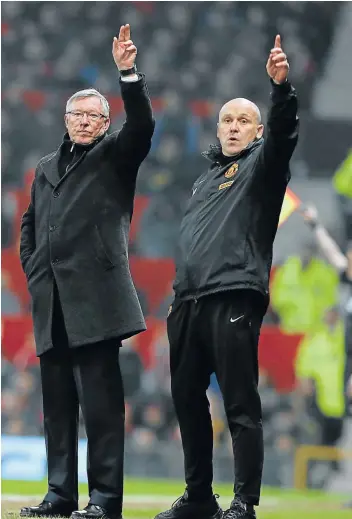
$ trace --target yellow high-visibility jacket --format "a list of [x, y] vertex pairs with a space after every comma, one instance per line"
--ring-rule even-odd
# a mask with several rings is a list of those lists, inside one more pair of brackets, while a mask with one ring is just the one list
[[333, 185], [335, 190], [340, 194], [349, 198], [352, 198], [352, 148], [348, 154], [346, 158], [338, 169], [335, 173], [333, 179]]
[[338, 294], [339, 280], [338, 275], [334, 268], [325, 262], [316, 258], [312, 259], [306, 268], [302, 267], [300, 256], [291, 256], [286, 261], [276, 272], [271, 287], [271, 305], [280, 317], [280, 328], [286, 333], [303, 333], [312, 332], [320, 327], [326, 309], [336, 304], [338, 300]]
[[306, 336], [301, 342], [299, 346], [295, 362], [295, 370], [297, 378], [306, 378], [314, 380], [316, 391], [317, 405], [320, 410], [325, 416], [330, 417], [341, 418], [345, 412], [344, 383], [345, 350], [344, 343], [344, 327], [343, 322], [341, 319], [332, 330], [325, 323], [319, 331], [310, 336]]

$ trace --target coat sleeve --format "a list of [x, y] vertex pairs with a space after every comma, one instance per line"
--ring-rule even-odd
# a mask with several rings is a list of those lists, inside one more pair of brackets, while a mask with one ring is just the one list
[[118, 163], [123, 165], [122, 171], [132, 175], [137, 173], [138, 168], [149, 152], [151, 145], [151, 140], [153, 135], [155, 123], [153, 116], [151, 103], [147, 86], [145, 80], [144, 75], [139, 74], [139, 80], [135, 82], [124, 82], [120, 80], [121, 93], [126, 115], [126, 119], [121, 130], [117, 135], [115, 146]]
[[34, 194], [35, 192], [35, 178], [31, 188], [31, 197], [29, 205], [26, 211], [23, 215], [21, 225], [20, 248], [20, 258], [23, 270], [26, 274], [27, 270], [28, 263], [36, 247], [35, 232], [35, 198]]
[[297, 115], [298, 107], [296, 91], [288, 81], [282, 85], [278, 85], [271, 81], [272, 86], [271, 99], [271, 106], [269, 110], [264, 142], [259, 159], [261, 163], [261, 169], [267, 180], [273, 179], [279, 181], [282, 179], [286, 182], [290, 180], [289, 163], [298, 141], [299, 120]]

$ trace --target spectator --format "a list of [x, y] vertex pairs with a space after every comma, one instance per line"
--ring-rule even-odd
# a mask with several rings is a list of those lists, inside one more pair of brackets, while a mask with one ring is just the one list
[[[310, 412], [314, 414], [320, 428], [320, 445], [335, 446], [342, 434], [343, 422], [345, 411], [344, 388], [344, 366], [345, 360], [344, 337], [344, 329], [343, 322], [336, 308], [331, 308], [326, 312], [324, 325], [316, 332], [311, 335], [307, 335], [300, 344], [296, 361], [296, 374], [300, 383], [301, 393], [306, 397], [307, 405], [311, 405]], [[314, 484], [319, 488], [325, 486], [331, 471], [321, 470], [317, 476], [319, 480]], [[324, 465], [335, 470], [339, 467], [335, 462]]]
[[302, 257], [296, 256], [290, 256], [282, 266], [278, 267], [271, 285], [271, 303], [273, 308], [279, 316], [281, 329], [286, 333], [302, 333], [311, 332], [319, 328], [325, 309], [337, 303], [338, 293], [338, 276], [334, 269], [316, 256], [316, 247], [309, 244], [306, 248]]

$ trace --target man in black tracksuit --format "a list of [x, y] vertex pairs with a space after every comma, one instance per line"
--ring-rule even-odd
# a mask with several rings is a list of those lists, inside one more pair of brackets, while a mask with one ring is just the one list
[[272, 261], [272, 249], [286, 188], [290, 177], [289, 162], [296, 145], [298, 134], [297, 101], [295, 92], [287, 79], [289, 65], [281, 47], [281, 38], [277, 36], [267, 63], [267, 71], [272, 83], [272, 101], [265, 139], [258, 108], [246, 99], [235, 99], [224, 105], [219, 114], [218, 135], [221, 146], [212, 146], [205, 155], [211, 162], [210, 168], [194, 184], [192, 194], [181, 227], [179, 248], [176, 264], [175, 299], [168, 316], [168, 329], [173, 399], [181, 431], [185, 460], [186, 492], [169, 510], [158, 515], [156, 519], [216, 519], [222, 517], [222, 512], [212, 492], [212, 462], [213, 432], [206, 393], [211, 373], [216, 373], [222, 393], [233, 444], [235, 464], [235, 498], [223, 517], [227, 519], [255, 519], [254, 506], [259, 503], [263, 461], [263, 439], [261, 405], [258, 389], [258, 342], [262, 320], [267, 308], [269, 277]]

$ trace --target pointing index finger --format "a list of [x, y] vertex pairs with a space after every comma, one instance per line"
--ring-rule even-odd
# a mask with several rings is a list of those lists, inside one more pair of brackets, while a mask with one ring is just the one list
[[274, 47], [277, 48], [282, 48], [281, 45], [281, 37], [278, 33], [275, 38], [275, 42]]

